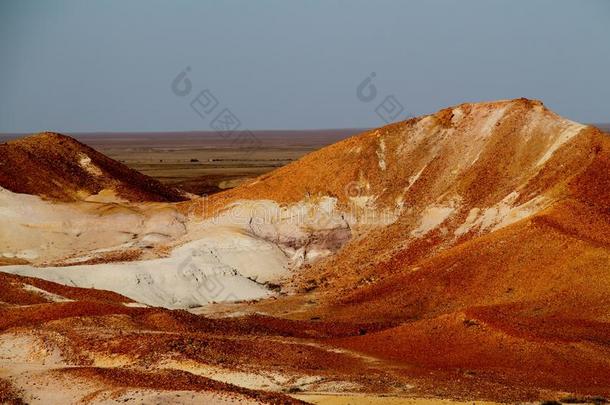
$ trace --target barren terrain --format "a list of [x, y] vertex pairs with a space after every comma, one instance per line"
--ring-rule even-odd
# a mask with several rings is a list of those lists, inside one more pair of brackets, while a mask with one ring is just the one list
[[[168, 184], [188, 183], [190, 163], [198, 175], [240, 176], [227, 190], [202, 198], [145, 178], [69, 138], [47, 133], [1, 146], [7, 157], [22, 156], [23, 174], [0, 166], [0, 396], [12, 403], [120, 402], [239, 403], [448, 403], [456, 401], [531, 402], [547, 400], [600, 403], [610, 396], [610, 214], [610, 138], [600, 130], [556, 115], [537, 100], [520, 99], [459, 105], [347, 138], [302, 156], [312, 145], [265, 151], [191, 149], [189, 141], [175, 150], [159, 141], [150, 149], [129, 151], [107, 142], [96, 149], [147, 173]], [[234, 164], [245, 172], [231, 172], [236, 153], [260, 153]], [[60, 193], [47, 185], [58, 181]], [[278, 156], [276, 171], [269, 156]], [[45, 141], [45, 148], [31, 147]]]

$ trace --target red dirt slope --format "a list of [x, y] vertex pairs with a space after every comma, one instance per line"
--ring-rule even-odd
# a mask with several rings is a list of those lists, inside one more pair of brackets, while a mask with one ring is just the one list
[[32, 194], [63, 201], [73, 201], [108, 190], [123, 199], [130, 201], [143, 201], [174, 202], [188, 200], [181, 191], [163, 185], [159, 182], [105, 156], [69, 137], [55, 133], [46, 132], [6, 143], [0, 145], [0, 186], [16, 193]]
[[[445, 387], [450, 392], [478, 391], [484, 396], [506, 400], [540, 398], [540, 390], [573, 392], [582, 396], [610, 396], [610, 138], [593, 128], [586, 128], [558, 148], [546, 164], [527, 174], [534, 167], [519, 165], [519, 154], [531, 153], [526, 149], [514, 149], [511, 145], [521, 141], [518, 131], [505, 135], [503, 146], [483, 171], [475, 173], [467, 189], [462, 176], [452, 191], [462, 196], [462, 212], [428, 233], [416, 238], [408, 237], [410, 224], [400, 220], [389, 228], [375, 231], [347, 246], [339, 255], [309, 271], [308, 277], [329, 277], [334, 272], [339, 281], [320, 285], [324, 304], [310, 314], [326, 320], [403, 322], [401, 326], [362, 336], [336, 340], [336, 344], [409, 367], [408, 375], [435, 379], [437, 388]], [[493, 210], [482, 202], [500, 189], [507, 193], [518, 190], [519, 199], [546, 198], [544, 207], [511, 224], [484, 231], [473, 227], [461, 235], [455, 231], [467, 223], [466, 214], [483, 206], [491, 217], [501, 211], [502, 207]], [[354, 257], [340, 263], [340, 269], [353, 265], [344, 272], [333, 266], [348, 255]], [[383, 257], [375, 261], [369, 259], [363, 252]], [[483, 394], [493, 384], [499, 385]], [[500, 153], [509, 147], [510, 154]], [[390, 243], [395, 249], [385, 248]]]
[[599, 130], [563, 119], [536, 101], [522, 99], [488, 103], [466, 104], [362, 134], [311, 154], [252, 183], [211, 198], [218, 207], [240, 198], [271, 199], [286, 203], [300, 201], [309, 195], [334, 196], [347, 207], [350, 203], [350, 184], [356, 183], [357, 197], [369, 197], [374, 210], [403, 205], [394, 223], [360, 230], [337, 254], [302, 270], [294, 282], [299, 291], [314, 291], [318, 306], [310, 305], [296, 317], [358, 323], [374, 322], [401, 325], [349, 338], [333, 340], [334, 344], [392, 362], [409, 376], [427, 381], [432, 389], [454, 395], [507, 400], [540, 399], [545, 392], [567, 391], [583, 396], [610, 395], [610, 175], [610, 138]]

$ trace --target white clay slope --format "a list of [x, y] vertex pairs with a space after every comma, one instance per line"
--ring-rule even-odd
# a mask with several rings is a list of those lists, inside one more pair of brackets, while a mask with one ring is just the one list
[[[169, 308], [189, 308], [212, 302], [258, 299], [270, 295], [269, 290], [239, 273], [237, 268], [228, 264], [250, 262], [262, 267], [266, 265], [273, 267], [281, 266], [282, 253], [275, 247], [264, 241], [256, 243], [251, 240], [240, 241], [235, 239], [224, 240], [232, 246], [222, 248], [222, 237], [213, 241], [209, 239], [189, 243], [175, 250], [170, 257], [144, 261], [61, 267], [6, 266], [1, 270], [15, 274], [40, 278], [66, 285], [114, 291], [144, 304]], [[227, 261], [227, 254], [231, 256]]]
[[[2, 221], [8, 225], [0, 236], [3, 256], [28, 259], [34, 264], [2, 266], [0, 271], [43, 279], [66, 285], [114, 291], [146, 305], [174, 308], [186, 308], [200, 306], [208, 303], [257, 299], [272, 295], [266, 283], [276, 283], [302, 264], [333, 253], [350, 237], [349, 227], [332, 199], [301, 203], [284, 208], [272, 201], [240, 201], [216, 217], [202, 221], [192, 217], [182, 217], [170, 206], [155, 204], [146, 210], [114, 204], [89, 203], [79, 204], [52, 203], [33, 196], [17, 194], [1, 189]], [[49, 266], [44, 264], [44, 259], [63, 257], [63, 263], [78, 262], [83, 259], [97, 257], [107, 251], [119, 251], [151, 244], [171, 250], [170, 256], [145, 260], [85, 265]], [[96, 214], [107, 209], [116, 213]], [[54, 245], [54, 255], [46, 254]], [[172, 231], [171, 237], [164, 232]]]

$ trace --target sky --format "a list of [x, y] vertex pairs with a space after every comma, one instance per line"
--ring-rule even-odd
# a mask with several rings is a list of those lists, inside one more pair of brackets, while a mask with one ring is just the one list
[[243, 129], [297, 129], [378, 127], [387, 122], [430, 113], [458, 103], [523, 97], [539, 99], [562, 116], [581, 122], [610, 122], [610, 0], [527, 0], [315, 1], [228, 0], [224, 1], [90, 0], [0, 0], [0, 132], [178, 131], [207, 130], [229, 113], [232, 123]]

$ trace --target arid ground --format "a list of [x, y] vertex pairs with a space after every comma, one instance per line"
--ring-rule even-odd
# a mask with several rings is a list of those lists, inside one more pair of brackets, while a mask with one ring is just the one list
[[560, 401], [566, 403], [605, 403], [610, 394], [610, 138], [601, 129], [562, 118], [535, 100], [519, 99], [464, 104], [348, 137], [350, 131], [261, 135], [245, 149], [227, 140], [193, 134], [84, 135], [77, 138], [46, 132], [0, 144], [0, 401], [13, 404], [118, 403], [368, 404], [497, 403]]

